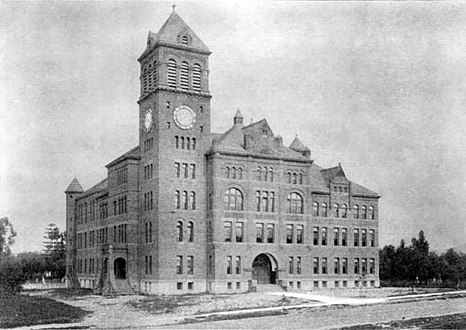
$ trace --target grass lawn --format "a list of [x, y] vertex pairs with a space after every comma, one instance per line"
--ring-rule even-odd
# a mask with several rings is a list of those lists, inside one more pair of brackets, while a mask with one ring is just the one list
[[377, 324], [367, 324], [349, 327], [341, 328], [344, 330], [362, 330], [385, 329], [466, 329], [466, 313], [461, 314], [457, 314], [447, 315], [435, 317], [427, 317], [404, 320], [385, 322]]
[[19, 294], [8, 296], [0, 296], [0, 328], [8, 328], [41, 324], [64, 323], [78, 322], [84, 318], [89, 312], [83, 310], [79, 308], [55, 301], [49, 298]]

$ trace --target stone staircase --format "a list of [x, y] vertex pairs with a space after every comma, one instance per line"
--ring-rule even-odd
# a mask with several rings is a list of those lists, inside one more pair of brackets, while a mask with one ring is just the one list
[[284, 292], [283, 288], [278, 285], [272, 284], [258, 284], [256, 287], [256, 292]]

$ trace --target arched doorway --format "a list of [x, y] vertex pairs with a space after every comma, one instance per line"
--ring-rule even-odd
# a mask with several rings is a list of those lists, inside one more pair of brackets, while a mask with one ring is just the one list
[[126, 263], [125, 259], [121, 258], [117, 258], [114, 262], [114, 268], [115, 278], [118, 279], [126, 279]]
[[253, 280], [257, 280], [257, 284], [275, 284], [277, 276], [277, 269], [275, 261], [265, 254], [259, 254], [254, 260], [252, 266], [253, 269], [252, 274]]

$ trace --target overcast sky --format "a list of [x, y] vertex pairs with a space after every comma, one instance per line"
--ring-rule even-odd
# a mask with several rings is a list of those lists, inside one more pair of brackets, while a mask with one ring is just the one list
[[[441, 249], [466, 243], [466, 165], [466, 3], [450, 2], [277, 2], [179, 2], [176, 10], [210, 49], [210, 90], [212, 94], [212, 130], [220, 133], [229, 128], [236, 109], [241, 108], [246, 124], [266, 117], [275, 135], [281, 134], [288, 145], [296, 134], [312, 150], [312, 157], [319, 166], [330, 167], [341, 163], [348, 178], [380, 194], [380, 244], [398, 244], [401, 238], [411, 239], [423, 228], [433, 249]], [[13, 252], [40, 250], [46, 225], [52, 221], [65, 230], [65, 189], [75, 175], [86, 189], [106, 177], [105, 164], [137, 145], [139, 76], [138, 56], [144, 52], [148, 30], [157, 32], [172, 10], [170, 2], [3, 2], [0, 7], [0, 216], [8, 216], [18, 234]]]

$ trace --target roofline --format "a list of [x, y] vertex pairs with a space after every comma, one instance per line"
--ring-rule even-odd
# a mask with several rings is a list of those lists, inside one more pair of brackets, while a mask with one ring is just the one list
[[106, 165], [105, 166], [107, 169], [112, 166], [125, 160], [128, 159], [140, 160], [142, 158], [139, 156], [129, 155], [133, 152], [139, 148], [140, 147], [139, 145], [122, 155], [117, 158]]
[[212, 96], [210, 93], [210, 91], [207, 93], [192, 92], [183, 90], [176, 89], [169, 87], [163, 87], [157, 86], [154, 90], [149, 93], [145, 95], [140, 97], [140, 99], [136, 102], [139, 104], [144, 100], [148, 98], [149, 96], [158, 91], [164, 91], [174, 93], [184, 94], [193, 95], [199, 97], [212, 98]]
[[210, 150], [204, 155], [209, 156], [217, 154], [236, 156], [244, 157], [246, 158], [250, 157], [266, 159], [275, 159], [289, 161], [299, 162], [304, 163], [308, 163], [312, 164], [315, 160], [307, 159], [293, 158], [289, 157], [277, 156], [268, 156], [263, 154], [249, 153], [245, 153], [230, 151], [216, 151]]
[[137, 60], [140, 62], [146, 57], [152, 53], [155, 49], [162, 46], [165, 47], [174, 48], [180, 50], [185, 50], [205, 55], [210, 55], [213, 53], [209, 50], [206, 51], [195, 48], [188, 47], [180, 45], [172, 44], [164, 42], [157, 41], [147, 52], [145, 50], [143, 53]]

